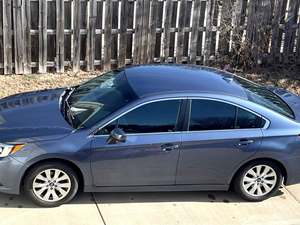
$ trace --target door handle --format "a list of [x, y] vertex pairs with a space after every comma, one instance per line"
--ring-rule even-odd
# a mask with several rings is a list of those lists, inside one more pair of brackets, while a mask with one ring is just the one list
[[245, 146], [251, 144], [255, 142], [254, 140], [243, 139], [242, 138], [238, 144], [238, 146]]
[[174, 150], [179, 148], [179, 145], [177, 144], [173, 144], [169, 143], [171, 144], [165, 144], [161, 146], [162, 151], [167, 152]]

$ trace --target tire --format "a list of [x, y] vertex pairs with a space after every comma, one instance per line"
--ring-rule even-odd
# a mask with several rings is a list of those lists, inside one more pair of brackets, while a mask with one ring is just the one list
[[281, 184], [282, 184], [283, 178], [281, 171], [277, 164], [273, 162], [265, 160], [261, 160], [259, 161], [253, 162], [240, 169], [235, 177], [233, 185], [235, 191], [239, 196], [248, 201], [256, 202], [265, 200], [273, 195], [277, 192]]
[[56, 207], [60, 205], [68, 202], [72, 200], [75, 196], [78, 190], [78, 177], [76, 173], [71, 168], [67, 166], [62, 163], [56, 162], [47, 163], [38, 165], [30, 170], [27, 174], [24, 181], [24, 191], [27, 196], [36, 204], [43, 207]]

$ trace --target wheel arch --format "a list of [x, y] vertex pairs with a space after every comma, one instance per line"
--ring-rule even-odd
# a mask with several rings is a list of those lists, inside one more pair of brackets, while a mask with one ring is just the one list
[[73, 169], [76, 174], [77, 175], [79, 180], [78, 179], [79, 189], [81, 190], [83, 189], [85, 182], [84, 178], [83, 173], [79, 167], [73, 162], [72, 161], [60, 158], [45, 158], [47, 159], [42, 159], [33, 163], [27, 168], [26, 169], [21, 179], [21, 184], [20, 188], [22, 188], [24, 184], [24, 181], [29, 172], [33, 169], [33, 168], [46, 163], [63, 163], [63, 164], [68, 166], [72, 169]]
[[288, 176], [287, 170], [283, 164], [283, 163], [276, 159], [267, 157], [261, 157], [263, 158], [258, 158], [252, 159], [242, 164], [235, 172], [232, 177], [230, 181], [230, 188], [231, 188], [237, 175], [241, 169], [242, 170], [245, 167], [254, 162], [265, 161], [269, 161], [275, 163], [279, 168], [281, 172], [284, 179], [284, 184], [286, 184]]

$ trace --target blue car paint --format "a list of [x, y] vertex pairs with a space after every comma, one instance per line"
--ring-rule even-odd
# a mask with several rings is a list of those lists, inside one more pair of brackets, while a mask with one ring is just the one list
[[[214, 69], [191, 66], [140, 66], [127, 69], [130, 74], [129, 82], [138, 94], [139, 98], [105, 118], [90, 129], [75, 130], [64, 120], [59, 107], [59, 98], [65, 89], [58, 89], [26, 93], [8, 97], [0, 100], [0, 142], [9, 143], [27, 143], [23, 150], [4, 158], [0, 158], [0, 192], [19, 194], [22, 179], [26, 171], [33, 165], [43, 160], [58, 159], [70, 162], [78, 167], [83, 177], [85, 191], [122, 191], [165, 190], [227, 190], [234, 175], [241, 166], [252, 160], [264, 158], [272, 159], [281, 163], [287, 172], [286, 184], [300, 183], [300, 124], [295, 120], [290, 119], [260, 105], [248, 101], [242, 89], [235, 85], [224, 88], [222, 84], [229, 85], [232, 75]], [[108, 135], [94, 136], [93, 132], [102, 127], [110, 121], [134, 107], [150, 101], [167, 99], [180, 98], [184, 99], [203, 98], [225, 101], [250, 110], [264, 117], [270, 122], [268, 127], [261, 129], [252, 129], [224, 131], [190, 132], [183, 131], [172, 134], [129, 135], [126, 143], [111, 145], [106, 144]], [[288, 92], [273, 88], [272, 91], [281, 96], [294, 110], [297, 117], [300, 101], [298, 97]], [[170, 142], [178, 144], [179, 148], [171, 152], [162, 152], [161, 145]], [[241, 138], [252, 138], [256, 140], [253, 145], [241, 147], [237, 145]], [[204, 75], [204, 82], [197, 86], [201, 80], [196, 77]], [[215, 85], [211, 85], [209, 77], [211, 77]], [[151, 78], [150, 74], [155, 74], [155, 79]], [[138, 77], [138, 73], [145, 75]], [[177, 80], [184, 76], [184, 79]]]

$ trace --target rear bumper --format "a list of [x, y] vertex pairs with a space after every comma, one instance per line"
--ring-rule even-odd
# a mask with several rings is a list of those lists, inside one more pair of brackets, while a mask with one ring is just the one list
[[296, 157], [294, 158], [290, 158], [286, 160], [285, 161], [286, 168], [287, 172], [287, 178], [285, 182], [286, 185], [291, 185], [300, 183], [300, 157]]
[[0, 158], [0, 192], [4, 193], [13, 194], [19, 194], [20, 192], [20, 185], [22, 177], [23, 165], [23, 164], [16, 160], [12, 157], [9, 156], [4, 158]]

